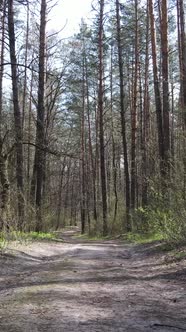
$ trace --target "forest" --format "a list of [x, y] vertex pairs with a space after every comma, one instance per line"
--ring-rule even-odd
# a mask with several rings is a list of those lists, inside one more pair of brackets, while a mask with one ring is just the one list
[[175, 332], [186, 331], [186, 35], [185, 18], [186, 4], [184, 0], [90, 0], [90, 13], [82, 17], [74, 31], [68, 22], [64, 26], [65, 4], [72, 11], [84, 10], [86, 0], [0, 0], [0, 332]]
[[101, 235], [136, 233], [155, 234], [176, 243], [184, 241], [186, 234], [186, 63], [185, 5], [183, 0], [113, 1], [96, 0], [92, 2], [91, 20], [82, 19], [76, 33], [68, 38], [63, 38], [63, 31], [47, 30], [47, 24], [56, 2], [50, 0], [0, 0], [0, 170], [0, 222], [1, 232], [19, 231], [21, 232], [58, 230], [66, 226], [81, 225], [81, 232]]

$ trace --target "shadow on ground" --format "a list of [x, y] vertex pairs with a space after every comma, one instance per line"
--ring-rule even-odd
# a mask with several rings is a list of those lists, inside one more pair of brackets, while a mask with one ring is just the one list
[[67, 243], [33, 243], [28, 246], [19, 245], [15, 248], [11, 248], [10, 254], [1, 258], [0, 263], [1, 267], [0, 274], [0, 331], [5, 332], [9, 331], [16, 332], [54, 331], [81, 332], [113, 331], [140, 332], [161, 331], [171, 332], [186, 331], [186, 265], [184, 260], [180, 262], [167, 264], [161, 251], [157, 248], [158, 244], [137, 246], [114, 241], [91, 243], [83, 242], [79, 239], [71, 239], [71, 235], [65, 234]]

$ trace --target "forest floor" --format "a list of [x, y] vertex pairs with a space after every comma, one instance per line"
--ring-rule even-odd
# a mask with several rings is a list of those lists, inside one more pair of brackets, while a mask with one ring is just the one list
[[186, 259], [177, 260], [161, 250], [162, 244], [158, 242], [151, 244], [140, 245], [125, 243], [116, 240], [108, 241], [88, 241], [73, 237], [71, 231], [66, 231], [62, 236], [65, 242], [34, 242], [27, 244], [12, 243], [6, 253], [0, 257], [0, 332], [38, 332], [42, 331], [59, 332], [107, 332], [111, 331], [142, 332], [158, 331], [175, 332], [186, 331]]

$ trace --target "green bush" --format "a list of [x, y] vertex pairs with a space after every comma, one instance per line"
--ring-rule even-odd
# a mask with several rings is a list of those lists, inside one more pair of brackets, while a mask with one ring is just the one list
[[185, 201], [179, 191], [170, 191], [168, 194], [164, 195], [158, 193], [154, 189], [152, 190], [150, 203], [146, 209], [140, 208], [135, 211], [133, 220], [134, 226], [134, 231], [143, 232], [151, 232], [157, 234], [161, 234], [164, 239], [168, 242], [176, 244], [184, 243], [186, 240], [186, 210]]

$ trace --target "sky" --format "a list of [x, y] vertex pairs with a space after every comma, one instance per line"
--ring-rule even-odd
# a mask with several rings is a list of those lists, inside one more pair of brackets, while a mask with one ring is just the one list
[[58, 4], [54, 7], [49, 15], [50, 20], [48, 23], [48, 29], [52, 29], [59, 30], [63, 28], [64, 27], [63, 31], [59, 34], [64, 38], [66, 38], [71, 36], [76, 32], [79, 25], [81, 21], [81, 18], [90, 18], [91, 14], [91, 4], [92, 0], [58, 0]]

